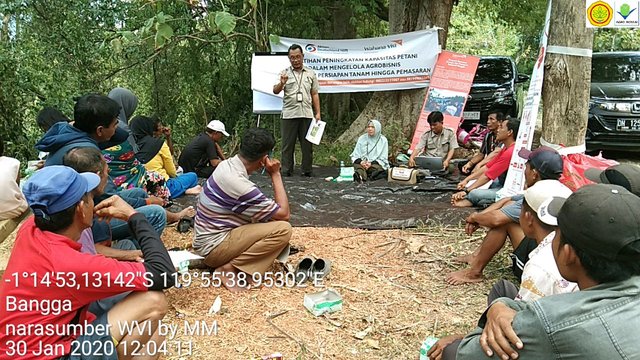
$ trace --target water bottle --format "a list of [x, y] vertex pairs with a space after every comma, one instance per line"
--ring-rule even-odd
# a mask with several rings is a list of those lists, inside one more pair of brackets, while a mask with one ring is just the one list
[[421, 346], [420, 351], [420, 355], [419, 359], [422, 360], [428, 360], [427, 352], [428, 354], [428, 352], [431, 348], [438, 340], [439, 339], [434, 337], [430, 336], [424, 340], [424, 341]]
[[344, 166], [344, 161], [341, 160], [340, 163], [340, 168], [342, 172], [342, 168], [344, 168], [345, 164]]

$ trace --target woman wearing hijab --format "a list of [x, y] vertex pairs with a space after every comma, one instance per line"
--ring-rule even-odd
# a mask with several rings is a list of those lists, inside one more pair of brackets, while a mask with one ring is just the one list
[[363, 182], [369, 180], [375, 180], [381, 178], [386, 177], [387, 171], [389, 167], [388, 158], [388, 142], [386, 137], [381, 134], [381, 123], [377, 120], [370, 120], [367, 126], [367, 132], [359, 137], [354, 150], [351, 155], [355, 170], [354, 177], [354, 181], [359, 182]]
[[130, 135], [127, 140], [119, 144], [103, 150], [103, 155], [109, 167], [109, 174], [118, 190], [126, 190], [136, 187], [145, 188], [147, 184], [146, 171], [144, 165], [140, 163], [136, 157], [137, 146], [128, 125], [128, 119], [134, 112], [137, 107], [138, 101], [137, 97], [129, 90], [122, 88], [115, 88], [109, 93], [108, 97], [116, 101], [120, 106], [120, 113], [118, 117], [118, 127], [127, 131]]
[[166, 141], [158, 136], [161, 136], [163, 127], [159, 119], [154, 119], [144, 116], [137, 116], [132, 119], [130, 126], [134, 137], [139, 148], [137, 157], [144, 165], [147, 171], [156, 172], [163, 176], [170, 193], [171, 198], [176, 198], [186, 194], [194, 195], [199, 193], [201, 189], [197, 182], [197, 175], [192, 172], [178, 175], [176, 169], [170, 149]]

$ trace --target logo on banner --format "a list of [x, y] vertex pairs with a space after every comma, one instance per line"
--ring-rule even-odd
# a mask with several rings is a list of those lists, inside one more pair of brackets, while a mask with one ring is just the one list
[[403, 45], [403, 40], [401, 39], [397, 40], [392, 40], [392, 42], [397, 44], [401, 46]]
[[633, 1], [617, 1], [615, 9], [616, 9], [615, 16], [615, 25], [623, 27], [638, 27], [639, 23], [638, 7], [638, 3]]
[[611, 5], [604, 1], [596, 1], [590, 5], [587, 9], [587, 18], [591, 25], [598, 27], [603, 27], [608, 25], [612, 20], [614, 16], [614, 12]]
[[317, 49], [316, 45], [312, 44], [307, 44], [305, 47], [305, 51], [308, 52], [316, 52], [317, 50]]

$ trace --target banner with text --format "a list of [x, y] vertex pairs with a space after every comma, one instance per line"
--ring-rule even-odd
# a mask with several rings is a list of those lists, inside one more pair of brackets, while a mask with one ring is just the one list
[[459, 125], [461, 118], [479, 62], [479, 58], [474, 56], [461, 54], [448, 51], [443, 51], [438, 57], [428, 91], [421, 111], [419, 117], [413, 137], [410, 149], [413, 150], [418, 143], [422, 134], [430, 128], [427, 120], [428, 114], [434, 111], [439, 111], [443, 113], [444, 117], [444, 125], [456, 131]]
[[544, 72], [544, 65], [549, 31], [552, 0], [549, 0], [544, 28], [541, 37], [539, 54], [532, 73], [529, 87], [525, 101], [520, 126], [516, 140], [513, 154], [510, 162], [506, 179], [502, 189], [499, 192], [497, 198], [502, 198], [512, 196], [523, 192], [524, 186], [524, 172], [526, 161], [517, 154], [521, 148], [531, 149], [541, 97], [541, 92], [543, 84]]
[[[376, 38], [339, 40], [318, 40], [300, 39], [271, 36], [271, 50], [275, 52], [286, 52], [292, 44], [299, 44], [304, 50], [304, 64], [317, 73], [321, 93], [336, 93], [411, 89], [428, 87], [432, 72], [439, 50], [437, 29], [430, 29]], [[273, 68], [273, 83], [277, 82], [278, 76], [283, 68]]]

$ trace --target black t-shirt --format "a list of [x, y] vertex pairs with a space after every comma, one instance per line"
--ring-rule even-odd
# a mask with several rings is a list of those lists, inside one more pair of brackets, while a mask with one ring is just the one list
[[210, 160], [218, 159], [219, 157], [216, 150], [215, 142], [205, 133], [201, 133], [196, 137], [183, 149], [178, 162], [185, 173], [190, 172], [194, 172], [198, 169], [210, 166]]
[[495, 149], [496, 145], [496, 135], [491, 131], [490, 130], [485, 137], [481, 147], [480, 152], [485, 155], [489, 155]]

